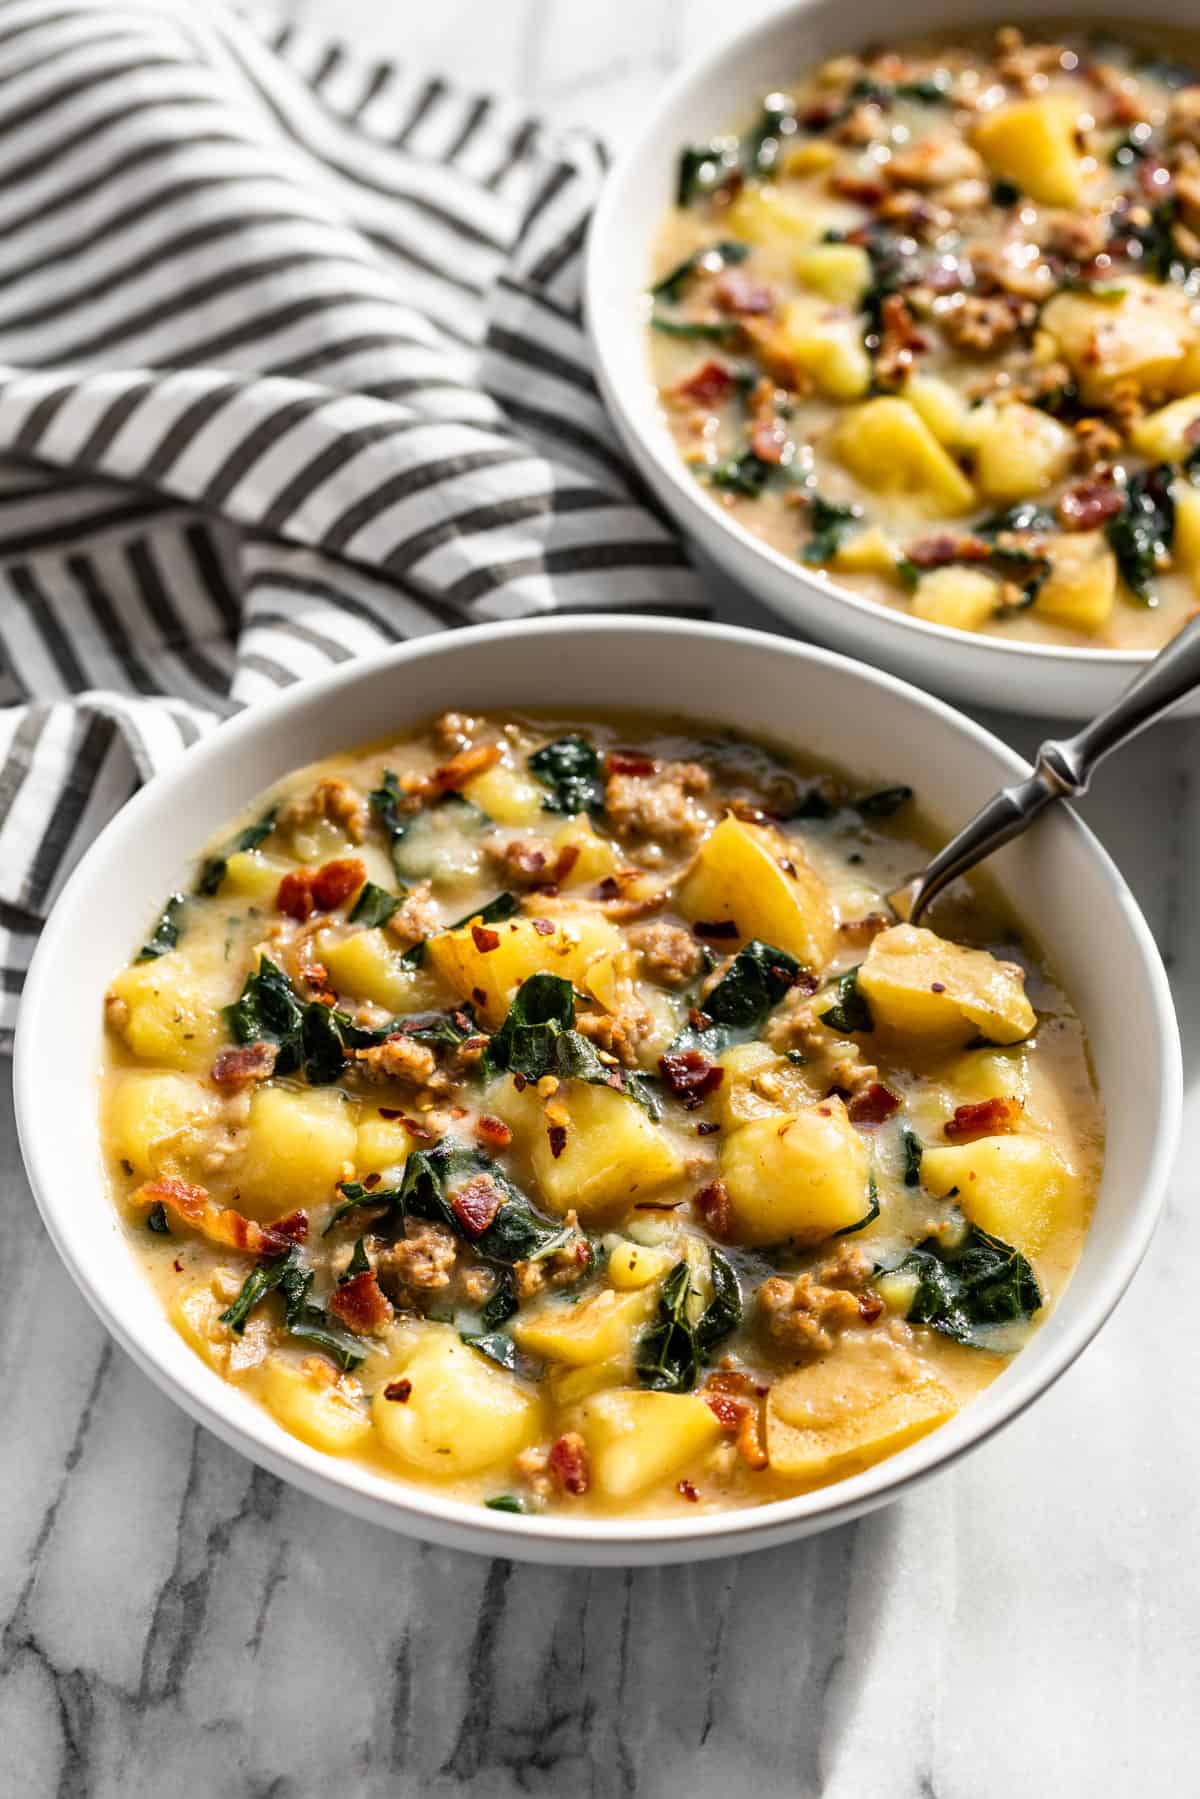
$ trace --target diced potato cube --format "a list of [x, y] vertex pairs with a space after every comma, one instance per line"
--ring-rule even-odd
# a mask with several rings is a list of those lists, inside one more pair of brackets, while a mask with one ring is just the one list
[[766, 1441], [771, 1470], [788, 1478], [816, 1482], [838, 1478], [890, 1455], [951, 1417], [957, 1408], [949, 1391], [905, 1351], [882, 1340], [857, 1341], [843, 1337], [835, 1353], [787, 1375], [772, 1387], [767, 1404]]
[[943, 1076], [953, 1095], [953, 1108], [963, 1104], [976, 1104], [992, 1098], [1012, 1098], [1024, 1101], [1029, 1094], [1029, 1062], [1026, 1050], [1019, 1046], [1007, 1049], [981, 1048], [966, 1051], [955, 1057]]
[[836, 305], [857, 309], [873, 278], [869, 254], [862, 246], [848, 244], [822, 244], [802, 251], [796, 256], [793, 266], [797, 279]]
[[1054, 1231], [1079, 1222], [1080, 1197], [1074, 1176], [1049, 1142], [1035, 1135], [1016, 1134], [982, 1138], [972, 1143], [925, 1149], [921, 1167], [922, 1185], [937, 1198], [957, 1190], [957, 1200], [967, 1218], [982, 1229], [1032, 1256], [1042, 1252]]
[[921, 578], [912, 597], [911, 608], [913, 616], [929, 622], [967, 631], [979, 630], [996, 615], [999, 596], [999, 584], [996, 579], [977, 568], [953, 565], [935, 569]]
[[223, 897], [244, 897], [260, 907], [273, 908], [282, 878], [295, 867], [294, 863], [258, 850], [236, 852], [228, 857], [226, 872], [220, 890]]
[[560, 853], [571, 848], [578, 852], [575, 860], [558, 881], [562, 889], [595, 885], [614, 874], [623, 864], [612, 842], [598, 834], [584, 815], [569, 820], [556, 832], [552, 840], [554, 848]]
[[873, 1283], [876, 1292], [891, 1313], [906, 1319], [916, 1298], [920, 1285], [920, 1276], [915, 1269], [893, 1271], [877, 1276]]
[[550, 1364], [546, 1378], [551, 1397], [558, 1406], [574, 1406], [591, 1394], [607, 1388], [625, 1385], [632, 1379], [633, 1371], [629, 1356], [624, 1356], [610, 1361], [573, 1367], [568, 1364]]
[[879, 396], [851, 409], [835, 428], [831, 440], [832, 451], [864, 485], [876, 491], [909, 496], [925, 510], [942, 515], [966, 512], [977, 502], [972, 485], [912, 405], [896, 396]]
[[1085, 403], [1105, 404], [1118, 382], [1135, 382], [1144, 393], [1154, 394], [1169, 391], [1188, 350], [1195, 344], [1197, 333], [1190, 315], [1190, 300], [1182, 288], [1121, 276], [1122, 298], [1100, 298], [1070, 291], [1057, 293], [1042, 310], [1042, 327], [1058, 345], [1059, 354], [1070, 364]]
[[872, 377], [872, 365], [863, 343], [861, 322], [856, 316], [812, 297], [802, 297], [786, 305], [780, 325], [772, 331], [773, 354], [800, 372], [811, 377], [822, 394], [840, 400], [855, 399], [868, 391]]
[[537, 1436], [541, 1418], [541, 1402], [512, 1375], [489, 1362], [446, 1327], [431, 1324], [422, 1330], [402, 1369], [410, 1388], [407, 1399], [388, 1399], [382, 1385], [371, 1400], [371, 1416], [384, 1450], [399, 1462], [431, 1476], [460, 1477], [511, 1459]]
[[[648, 1319], [654, 1310], [654, 1294], [643, 1290], [620, 1292], [605, 1288], [581, 1304], [549, 1303], [539, 1311], [520, 1314], [512, 1326], [512, 1334], [519, 1347], [531, 1355], [576, 1366], [605, 1362], [619, 1358], [629, 1360], [634, 1334]], [[653, 1252], [642, 1250], [637, 1253], [651, 1261]]]
[[785, 194], [775, 187], [746, 185], [723, 214], [729, 236], [772, 250], [784, 249], [790, 252], [813, 245], [819, 241], [835, 216], [833, 209], [815, 205], [809, 200]]
[[1025, 994], [1023, 971], [1015, 965], [999, 961], [987, 951], [948, 942], [925, 928], [901, 924], [876, 936], [858, 973], [858, 987], [868, 1000], [876, 1026], [931, 1045], [961, 1042], [978, 1033], [999, 1044], [1015, 1043], [1031, 1034], [1037, 1017]]
[[331, 1199], [335, 1185], [353, 1165], [356, 1146], [355, 1106], [333, 1089], [300, 1090], [268, 1085], [259, 1087], [252, 1096], [245, 1144], [234, 1170], [239, 1195], [238, 1208], [255, 1219], [268, 1219]]
[[784, 153], [781, 166], [784, 175], [791, 178], [799, 178], [826, 170], [836, 162], [838, 153], [837, 148], [827, 140], [816, 138], [799, 144]]
[[833, 558], [833, 565], [839, 572], [875, 573], [891, 579], [896, 576], [899, 553], [894, 543], [879, 526], [872, 526], [855, 532], [838, 545]]
[[487, 1106], [512, 1127], [519, 1148], [527, 1156], [539, 1193], [554, 1210], [564, 1215], [573, 1206], [585, 1220], [623, 1209], [683, 1175], [684, 1157], [672, 1138], [631, 1099], [609, 1087], [573, 1081], [562, 1082], [552, 1103], [565, 1117], [565, 1143], [555, 1136], [560, 1152], [555, 1156], [545, 1105], [532, 1087], [520, 1093], [506, 1076], [487, 1090]]
[[951, 448], [964, 447], [972, 441], [973, 432], [971, 411], [965, 398], [951, 383], [937, 376], [917, 374], [910, 377], [905, 385], [903, 396], [916, 411], [940, 443]]
[[110, 1006], [109, 1015], [114, 1027], [136, 1057], [181, 1070], [208, 1068], [225, 1033], [220, 1008], [227, 996], [217, 994], [182, 951], [174, 951], [157, 958], [125, 968], [111, 981], [108, 993], [125, 1006]]
[[1063, 535], [1049, 544], [1046, 550], [1051, 562], [1051, 571], [1038, 590], [1033, 609], [1035, 614], [1082, 631], [1098, 631], [1108, 620], [1115, 604], [1117, 588], [1117, 567], [1115, 558], [1102, 531]]
[[1195, 591], [1200, 594], [1200, 490], [1184, 480], [1173, 484], [1172, 492], [1175, 503], [1175, 531], [1173, 550], [1175, 565], [1188, 576]]
[[223, 1378], [234, 1380], [262, 1362], [269, 1352], [273, 1322], [260, 1311], [252, 1315], [240, 1336], [221, 1321], [221, 1315], [227, 1308], [227, 1301], [217, 1296], [211, 1284], [202, 1282], [182, 1292], [176, 1292], [169, 1301], [168, 1314], [174, 1327], [189, 1346]]
[[1072, 433], [1046, 412], [1017, 402], [979, 408], [972, 434], [975, 451], [976, 484], [984, 495], [995, 500], [1014, 501], [1045, 491], [1069, 471], [1077, 443]]
[[106, 1100], [108, 1139], [113, 1155], [129, 1163], [135, 1175], [144, 1177], [185, 1168], [190, 1161], [179, 1140], [189, 1127], [202, 1125], [215, 1109], [215, 1097], [204, 1089], [199, 1082], [182, 1074], [131, 1068], [116, 1075]]
[[430, 1004], [435, 988], [425, 970], [406, 967], [402, 959], [403, 953], [381, 927], [355, 931], [337, 941], [331, 933], [322, 933], [318, 941], [318, 952], [335, 992], [355, 1000], [369, 1001], [396, 1015], [418, 1011]]
[[763, 1042], [755, 1042], [732, 1047], [716, 1058], [725, 1071], [724, 1078], [715, 1095], [716, 1118], [724, 1132], [734, 1131], [754, 1118], [778, 1117], [781, 1112], [790, 1112], [818, 1096], [808, 1079], [804, 1068], [779, 1055]]
[[1152, 461], [1181, 462], [1195, 449], [1200, 420], [1200, 393], [1192, 393], [1142, 417], [1134, 426], [1130, 438], [1133, 449]]
[[1071, 207], [1079, 203], [1083, 193], [1083, 169], [1079, 145], [1080, 107], [1077, 101], [1065, 95], [1052, 94], [1043, 97], [1013, 102], [983, 116], [974, 133], [973, 142], [995, 177], [1012, 182], [1033, 200], [1046, 206]]
[[513, 826], [531, 826], [544, 824], [547, 816], [544, 807], [548, 790], [529, 774], [499, 762], [469, 782], [462, 789], [463, 796], [498, 824]]
[[470, 925], [430, 938], [426, 958], [460, 998], [472, 1000], [487, 1025], [495, 1030], [503, 1021], [514, 991], [528, 976], [536, 972], [550, 972], [582, 986], [588, 966], [600, 955], [616, 953], [623, 945], [618, 928], [596, 911], [556, 909], [553, 914], [554, 931], [545, 935], [537, 930], [533, 917], [517, 917], [488, 928], [500, 938], [495, 948], [480, 947]]
[[861, 1221], [869, 1210], [869, 1155], [866, 1142], [850, 1123], [843, 1102], [835, 1097], [789, 1114], [749, 1120], [721, 1143], [720, 1174], [731, 1204], [733, 1237], [739, 1242], [755, 1245], [775, 1244], [791, 1239], [811, 1244]]
[[403, 1120], [394, 1118], [385, 1118], [376, 1113], [361, 1116], [357, 1126], [354, 1156], [355, 1171], [358, 1178], [375, 1173], [382, 1175], [401, 1170], [412, 1144], [412, 1138]]
[[604, 1498], [623, 1501], [670, 1477], [715, 1445], [722, 1428], [705, 1401], [693, 1395], [627, 1390], [603, 1391], [585, 1400], [579, 1409], [579, 1426], [589, 1449], [593, 1490]]
[[821, 969], [833, 953], [835, 930], [828, 890], [797, 844], [772, 829], [751, 824], [728, 814], [701, 845], [694, 863], [679, 890], [676, 903], [683, 916], [694, 921], [735, 923], [741, 943], [757, 938], [791, 954], [812, 970]]
[[668, 1252], [630, 1241], [624, 1241], [613, 1248], [609, 1255], [606, 1272], [611, 1285], [620, 1291], [635, 1291], [650, 1285], [665, 1275], [671, 1265], [671, 1257]]
[[263, 1364], [256, 1387], [264, 1403], [285, 1429], [320, 1451], [332, 1455], [348, 1455], [362, 1448], [370, 1434], [371, 1423], [358, 1381], [345, 1375], [330, 1381], [328, 1368], [309, 1368], [284, 1357], [272, 1356]]

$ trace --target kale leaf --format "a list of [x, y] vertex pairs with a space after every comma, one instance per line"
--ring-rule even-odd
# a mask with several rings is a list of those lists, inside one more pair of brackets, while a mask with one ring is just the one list
[[570, 734], [544, 745], [528, 758], [530, 772], [550, 791], [542, 806], [547, 811], [570, 815], [601, 809], [603, 804], [600, 756], [594, 745], [579, 734]]
[[150, 936], [135, 959], [138, 964], [158, 958], [175, 948], [179, 939], [182, 918], [187, 902], [183, 894], [176, 892], [169, 897], [158, 919]]
[[832, 559], [845, 537], [862, 517], [861, 507], [826, 501], [814, 492], [809, 499], [807, 517], [811, 530], [811, 536], [801, 551], [801, 560], [810, 565], [820, 565]]
[[1151, 582], [1167, 560], [1174, 535], [1176, 507], [1170, 490], [1174, 471], [1169, 464], [1161, 463], [1132, 475], [1126, 484], [1124, 508], [1104, 527], [1122, 578], [1136, 597], [1148, 607], [1158, 604]]
[[279, 1290], [285, 1306], [285, 1327], [290, 1335], [327, 1353], [346, 1371], [356, 1368], [364, 1358], [357, 1337], [332, 1323], [325, 1309], [310, 1302], [308, 1296], [315, 1277], [313, 1272], [302, 1267], [293, 1248], [280, 1260], [259, 1262], [247, 1277], [237, 1298], [219, 1319], [240, 1336], [254, 1307], [272, 1291]]
[[919, 1185], [921, 1167], [923, 1156], [923, 1145], [910, 1126], [906, 1124], [901, 1127], [900, 1133], [904, 1159], [903, 1170], [904, 1185], [908, 1188], [914, 1188]]
[[196, 880], [195, 891], [199, 896], [212, 897], [218, 892], [227, 872], [228, 858], [234, 854], [247, 852], [257, 848], [273, 830], [279, 807], [275, 805], [255, 823], [245, 827], [224, 852], [208, 858], [202, 863]]
[[650, 319], [651, 327], [664, 335], [680, 339], [695, 340], [726, 344], [738, 343], [743, 335], [743, 326], [736, 320], [703, 321], [670, 319], [656, 312]]
[[861, 1219], [832, 1233], [836, 1237], [857, 1233], [879, 1218], [881, 1210], [876, 1179], [872, 1172], [869, 1180], [868, 1197], [868, 1210]]
[[749, 245], [733, 240], [722, 240], [693, 252], [650, 288], [651, 295], [674, 304], [680, 301], [693, 276], [718, 272], [723, 268], [740, 264], [749, 254]]
[[373, 882], [367, 881], [360, 893], [348, 917], [348, 922], [357, 924], [367, 930], [385, 925], [402, 903], [401, 898], [388, 892]]
[[710, 467], [699, 466], [698, 471], [710, 484], [720, 490], [736, 493], [749, 498], [759, 498], [776, 467], [750, 448], [731, 455]]
[[678, 206], [686, 208], [695, 199], [713, 194], [728, 183], [738, 166], [739, 148], [736, 138], [721, 138], [704, 145], [685, 147], [680, 155], [676, 197]]
[[906, 785], [897, 785], [864, 795], [851, 802], [853, 808], [864, 818], [880, 819], [891, 817], [913, 798], [913, 789]]
[[793, 956], [756, 938], [739, 950], [724, 975], [703, 1000], [702, 1016], [709, 1023], [685, 1028], [671, 1043], [670, 1054], [697, 1048], [710, 1057], [730, 1046], [740, 1035], [756, 1033], [769, 1014], [803, 973], [801, 965]]
[[[404, 1181], [395, 1194], [401, 1214], [441, 1223], [460, 1238], [468, 1236], [453, 1203], [454, 1196], [473, 1179], [483, 1176], [496, 1188], [501, 1200], [484, 1231], [466, 1238], [483, 1259], [509, 1266], [551, 1251], [565, 1240], [562, 1223], [538, 1212], [516, 1186], [481, 1152], [446, 1138], [433, 1149], [414, 1152], [406, 1159]], [[369, 1199], [374, 1204], [382, 1196], [376, 1191]]]
[[517, 991], [500, 1030], [490, 1038], [485, 1058], [488, 1071], [516, 1073], [532, 1084], [548, 1074], [607, 1087], [626, 1094], [656, 1119], [661, 1113], [650, 1085], [640, 1075], [604, 1064], [590, 1041], [575, 1029], [575, 993], [570, 981], [541, 971], [528, 977]]
[[855, 967], [839, 978], [836, 985], [834, 1005], [819, 1014], [821, 1021], [837, 1032], [848, 1035], [857, 1032], [868, 1032], [874, 1029], [874, 1021], [867, 998], [860, 990], [858, 984], [859, 969]]
[[521, 1515], [526, 1511], [524, 1503], [519, 1497], [509, 1494], [502, 1494], [485, 1499], [483, 1503], [489, 1509], [500, 1512]]
[[517, 1372], [522, 1364], [516, 1343], [507, 1333], [496, 1331], [475, 1334], [461, 1331], [460, 1336], [463, 1342], [503, 1368], [511, 1372]]
[[166, 1235], [171, 1235], [170, 1226], [165, 1207], [162, 1203], [158, 1202], [151, 1207], [146, 1220], [147, 1227], [153, 1234]]
[[951, 1249], [932, 1237], [919, 1244], [890, 1272], [911, 1271], [920, 1278], [907, 1315], [909, 1322], [925, 1324], [956, 1341], [971, 1347], [994, 1348], [993, 1327], [1029, 1318], [1042, 1307], [1043, 1297], [1030, 1263], [1017, 1249], [973, 1225], [958, 1246]]
[[407, 891], [406, 883], [401, 876], [397, 860], [397, 851], [412, 823], [412, 814], [401, 810], [403, 796], [395, 771], [388, 769], [383, 772], [380, 786], [370, 791], [368, 798], [369, 804], [390, 840], [393, 862], [402, 893]]
[[693, 1294], [689, 1262], [677, 1262], [664, 1279], [660, 1293], [657, 1319], [643, 1334], [635, 1351], [635, 1368], [641, 1385], [656, 1391], [687, 1392], [693, 1390], [700, 1371], [716, 1344], [741, 1324], [743, 1309], [740, 1286], [734, 1269], [718, 1249], [710, 1249], [713, 1299], [694, 1325], [689, 1318], [688, 1303]]

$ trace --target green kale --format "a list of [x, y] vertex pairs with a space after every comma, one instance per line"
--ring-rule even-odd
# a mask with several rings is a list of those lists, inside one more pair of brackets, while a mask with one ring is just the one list
[[1167, 562], [1174, 535], [1175, 506], [1170, 487], [1174, 472], [1170, 465], [1163, 463], [1135, 473], [1126, 483], [1124, 508], [1105, 527], [1107, 538], [1116, 558], [1120, 574], [1128, 588], [1145, 605], [1153, 607], [1158, 602], [1152, 584], [1155, 576]]
[[807, 519], [811, 532], [810, 538], [801, 551], [801, 560], [810, 565], [820, 565], [830, 561], [847, 535], [862, 517], [862, 509], [857, 506], [830, 502], [813, 492], [808, 501]]
[[655, 1391], [690, 1392], [714, 1347], [740, 1324], [744, 1312], [737, 1274], [719, 1250], [711, 1248], [710, 1261], [713, 1295], [708, 1307], [693, 1325], [687, 1308], [692, 1292], [690, 1264], [682, 1260], [674, 1265], [663, 1282], [659, 1298], [657, 1319], [641, 1337], [635, 1352], [635, 1368], [641, 1385]]
[[234, 854], [255, 850], [273, 830], [279, 808], [276, 804], [259, 821], [244, 828], [224, 852], [208, 858], [202, 863], [196, 879], [195, 891], [199, 896], [212, 897], [218, 892], [227, 872], [228, 858]]
[[732, 492], [749, 498], [758, 498], [766, 486], [776, 466], [749, 449], [730, 455], [711, 467], [698, 466], [697, 473], [711, 485], [722, 491]]
[[543, 803], [543, 810], [571, 816], [603, 809], [602, 765], [600, 755], [594, 745], [579, 734], [570, 734], [543, 746], [528, 758], [530, 772], [550, 791]]
[[881, 819], [891, 817], [913, 798], [913, 789], [906, 785], [897, 785], [866, 794], [851, 802], [853, 808], [864, 818]]
[[1128, 168], [1150, 156], [1153, 127], [1145, 120], [1134, 124], [1115, 146], [1111, 152], [1110, 161], [1113, 167]]
[[831, 1233], [834, 1237], [855, 1234], [865, 1228], [879, 1217], [881, 1210], [876, 1179], [873, 1172], [869, 1178], [868, 1199], [868, 1209], [862, 1218], [851, 1224]]
[[707, 1023], [686, 1026], [669, 1045], [671, 1055], [695, 1048], [711, 1058], [742, 1037], [757, 1033], [767, 1016], [804, 973], [795, 957], [755, 938], [736, 954], [728, 970], [703, 1000], [702, 1017]]
[[346, 1371], [356, 1368], [363, 1359], [361, 1345], [354, 1335], [333, 1323], [325, 1309], [310, 1302], [308, 1296], [315, 1277], [311, 1270], [305, 1272], [293, 1248], [280, 1260], [259, 1262], [247, 1277], [237, 1298], [219, 1319], [240, 1336], [254, 1307], [272, 1291], [278, 1290], [284, 1302], [286, 1329], [290, 1335], [326, 1353]]
[[166, 1235], [171, 1235], [169, 1222], [164, 1205], [160, 1201], [151, 1207], [146, 1220], [147, 1227], [153, 1234]]
[[401, 898], [388, 892], [371, 881], [366, 881], [349, 915], [349, 922], [358, 924], [365, 929], [377, 928], [386, 924], [402, 903]]
[[676, 197], [678, 206], [685, 208], [698, 198], [708, 197], [727, 185], [738, 169], [739, 147], [736, 138], [720, 138], [705, 145], [685, 147], [680, 155]]
[[483, 1503], [489, 1509], [500, 1512], [521, 1515], [525, 1513], [526, 1508], [523, 1501], [519, 1497], [509, 1494], [502, 1494], [485, 1499]]
[[920, 1173], [923, 1156], [923, 1145], [911, 1127], [906, 1124], [901, 1127], [900, 1133], [904, 1159], [903, 1166], [904, 1185], [910, 1189], [918, 1186], [920, 1181]]
[[187, 902], [183, 894], [176, 892], [169, 897], [158, 919], [150, 936], [135, 958], [137, 964], [153, 960], [174, 949], [178, 943], [183, 915]]
[[995, 1348], [994, 1327], [1031, 1318], [1044, 1301], [1031, 1265], [1018, 1250], [972, 1225], [959, 1245], [951, 1249], [932, 1237], [919, 1244], [890, 1272], [911, 1271], [920, 1278], [907, 1315], [909, 1322], [925, 1324], [956, 1341], [972, 1347]]
[[511, 1372], [517, 1372], [521, 1366], [521, 1358], [514, 1340], [504, 1332], [498, 1331], [474, 1334], [461, 1331], [460, 1336], [463, 1342], [501, 1367]]
[[575, 992], [569, 980], [546, 973], [536, 973], [525, 980], [515, 995], [500, 1030], [490, 1038], [485, 1058], [488, 1072], [511, 1072], [534, 1084], [546, 1075], [604, 1086], [625, 1093], [653, 1117], [659, 1117], [659, 1107], [648, 1082], [636, 1074], [603, 1064], [591, 1042], [575, 1029]]
[[368, 798], [370, 806], [390, 840], [393, 861], [402, 893], [407, 891], [406, 881], [400, 875], [397, 852], [412, 824], [413, 815], [402, 810], [403, 795], [395, 772], [389, 769], [383, 772], [380, 786], [369, 793]]
[[990, 195], [993, 206], [1004, 209], [1010, 209], [1018, 205], [1022, 199], [1021, 189], [1014, 183], [1005, 179], [998, 179], [992, 183]]
[[842, 975], [836, 984], [834, 1004], [819, 1015], [821, 1020], [833, 1030], [846, 1035], [874, 1030], [874, 1021], [867, 998], [860, 990], [858, 984], [859, 969], [857, 967]]
[[733, 240], [723, 240], [695, 251], [649, 289], [652, 296], [674, 303], [681, 300], [687, 287], [695, 275], [717, 273], [723, 268], [740, 264], [749, 254], [749, 245]]
[[655, 312], [650, 319], [651, 328], [664, 335], [679, 339], [703, 341], [729, 345], [739, 342], [743, 334], [743, 326], [736, 320], [701, 321], [669, 319]]
[[786, 140], [796, 134], [798, 127], [795, 103], [788, 94], [772, 93], [763, 100], [760, 118], [742, 138], [740, 148], [740, 165], [743, 175], [762, 177], [769, 174], [775, 168]]

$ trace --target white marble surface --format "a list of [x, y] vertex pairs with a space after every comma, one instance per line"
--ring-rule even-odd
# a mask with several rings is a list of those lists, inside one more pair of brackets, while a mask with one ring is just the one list
[[[1199, 726], [1166, 726], [1133, 748], [1084, 809], [1131, 879], [1169, 962], [1182, 1015], [1189, 1087], [1185, 1145], [1168, 1210], [1148, 1261], [1110, 1328], [1041, 1405], [955, 1472], [873, 1518], [787, 1550], [685, 1570], [597, 1573], [526, 1569], [433, 1551], [364, 1527], [279, 1485], [190, 1424], [109, 1343], [66, 1279], [39, 1227], [19, 1164], [6, 1094], [0, 1129], [0, 1772], [2, 1799], [208, 1799], [307, 1799], [307, 1795], [634, 1795], [657, 1799], [752, 1790], [756, 1799], [1008, 1799], [1016, 1792], [1071, 1798], [1193, 1793], [1200, 1677], [1200, 1561], [1193, 1546], [1200, 1484], [1200, 1342], [1194, 1322], [1200, 1231], [1195, 1153], [1200, 1147], [1200, 941], [1194, 927], [1200, 878]], [[499, 0], [447, 0], [425, 9], [384, 0], [301, 0], [294, 10], [485, 87], [504, 86], [550, 112], [618, 136], [670, 69], [730, 16], [716, 0]], [[999, 728], [1027, 750], [1037, 729], [1007, 719]], [[721, 595], [724, 615], [767, 622]]]

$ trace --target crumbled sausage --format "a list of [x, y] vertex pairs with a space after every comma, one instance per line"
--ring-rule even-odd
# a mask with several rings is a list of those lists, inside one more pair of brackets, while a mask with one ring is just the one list
[[959, 135], [948, 133], [930, 134], [910, 147], [895, 151], [884, 167], [886, 177], [899, 188], [937, 189], [962, 181], [979, 179], [984, 171], [984, 164], [978, 153]]
[[1200, 87], [1188, 86], [1172, 95], [1168, 113], [1168, 137], [1173, 144], [1185, 143], [1200, 147]]
[[672, 848], [690, 848], [702, 834], [708, 821], [702, 809], [695, 804], [696, 797], [707, 793], [712, 783], [708, 771], [696, 763], [669, 763], [647, 774], [610, 773], [606, 785], [606, 807], [610, 823], [618, 836], [629, 839], [647, 839]]
[[822, 1285], [807, 1272], [796, 1276], [772, 1276], [763, 1283], [758, 1294], [760, 1312], [769, 1338], [791, 1353], [814, 1355], [828, 1353], [837, 1335], [847, 1329], [873, 1321], [883, 1309], [876, 1297], [865, 1293], [857, 1295], [844, 1288]]
[[294, 798], [285, 805], [277, 820], [277, 829], [299, 829], [323, 819], [341, 828], [352, 843], [361, 843], [365, 835], [367, 822], [367, 808], [360, 794], [343, 778], [335, 776], [322, 777], [308, 794]]
[[400, 1032], [388, 1037], [384, 1042], [355, 1052], [356, 1062], [371, 1078], [401, 1080], [415, 1087], [444, 1087], [447, 1083], [444, 1076], [439, 1077], [436, 1055], [431, 1048]]
[[386, 927], [389, 934], [396, 939], [402, 948], [410, 948], [440, 929], [440, 918], [438, 908], [432, 897], [431, 884], [426, 880], [412, 887], [397, 910], [388, 919]]
[[269, 1078], [273, 1071], [277, 1054], [277, 1046], [267, 1041], [238, 1048], [224, 1050], [217, 1056], [211, 1071], [211, 1078], [218, 1087], [234, 1090]]
[[579, 1014], [576, 1023], [577, 1030], [595, 1044], [600, 1051], [628, 1067], [636, 1066], [640, 1046], [655, 1030], [655, 1020], [645, 1008], [635, 1002], [611, 1012]]
[[479, 729], [480, 721], [471, 715], [451, 710], [441, 715], [434, 723], [432, 729], [437, 748], [449, 755], [471, 747], [475, 732]]
[[699, 974], [704, 964], [704, 950], [689, 931], [682, 927], [662, 920], [654, 920], [641, 925], [629, 932], [628, 942], [639, 953], [644, 973], [665, 986], [674, 987], [684, 985]]
[[1015, 338], [1037, 318], [1035, 303], [1009, 294], [994, 296], [958, 295], [938, 316], [938, 322], [945, 336], [958, 348], [971, 352], [986, 353]]
[[545, 883], [552, 878], [550, 870], [555, 859], [555, 851], [549, 840], [543, 836], [533, 835], [504, 842], [488, 844], [487, 854], [497, 876], [505, 887], [534, 887]]
[[399, 1287], [419, 1292], [443, 1289], [449, 1285], [458, 1255], [456, 1240], [448, 1228], [438, 1223], [408, 1218], [405, 1223], [405, 1237], [379, 1253], [377, 1270]]
[[891, 387], [901, 385], [915, 365], [917, 356], [929, 349], [929, 338], [918, 329], [910, 307], [904, 297], [899, 293], [890, 295], [884, 300], [881, 312], [882, 331], [879, 351], [876, 360], [876, 373], [881, 384]]

